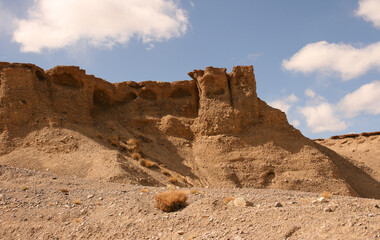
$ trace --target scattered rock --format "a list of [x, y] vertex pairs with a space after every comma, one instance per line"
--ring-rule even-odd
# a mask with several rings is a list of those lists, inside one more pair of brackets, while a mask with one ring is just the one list
[[274, 206], [277, 207], [283, 207], [282, 203], [280, 202], [276, 202]]
[[232, 205], [233, 204], [235, 206], [240, 207], [253, 206], [253, 203], [249, 201], [248, 201], [241, 197], [237, 197], [239, 198], [235, 198], [232, 202], [231, 200], [228, 205]]

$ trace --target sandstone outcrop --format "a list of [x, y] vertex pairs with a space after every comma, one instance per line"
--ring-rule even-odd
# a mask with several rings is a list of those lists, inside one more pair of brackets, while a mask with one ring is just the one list
[[[257, 97], [255, 77], [252, 66], [237, 66], [229, 73], [223, 68], [208, 67], [204, 70], [194, 70], [188, 74], [193, 80], [173, 82], [133, 82], [111, 83], [88, 74], [76, 66], [59, 66], [47, 71], [31, 64], [14, 64], [2, 62], [0, 66], [0, 164], [4, 164], [96, 179], [152, 185], [164, 185], [169, 183], [182, 186], [246, 187], [290, 189], [308, 191], [318, 191], [327, 190], [335, 193], [379, 198], [378, 183], [358, 168], [352, 167], [348, 175], [345, 169], [347, 162], [337, 154], [304, 137], [298, 130], [289, 125], [284, 113], [269, 106]], [[365, 178], [371, 191], [364, 191], [350, 182]], [[139, 159], [152, 161], [155, 167], [150, 168], [139, 164]]]

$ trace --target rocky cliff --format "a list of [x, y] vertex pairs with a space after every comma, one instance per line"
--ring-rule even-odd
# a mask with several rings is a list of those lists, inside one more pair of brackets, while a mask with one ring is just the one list
[[[329, 190], [333, 193], [378, 197], [378, 183], [367, 174], [354, 166], [347, 173], [345, 159], [304, 137], [299, 131], [288, 124], [285, 114], [279, 110], [270, 107], [257, 97], [255, 77], [252, 66], [237, 66], [229, 73], [223, 68], [208, 67], [204, 70], [195, 70], [188, 75], [194, 80], [172, 82], [125, 82], [113, 84], [91, 75], [86, 75], [85, 71], [73, 66], [59, 66], [47, 71], [31, 64], [13, 64], [2, 62], [0, 66], [0, 164], [4, 164], [96, 179], [152, 185], [172, 184], [182, 186], [240, 187], [277, 188], [311, 191]], [[353, 183], [359, 179], [365, 179], [371, 191], [365, 191]]]

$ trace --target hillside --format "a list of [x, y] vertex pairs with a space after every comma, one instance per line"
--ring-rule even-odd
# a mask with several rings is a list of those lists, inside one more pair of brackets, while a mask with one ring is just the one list
[[204, 70], [196, 70], [188, 74], [193, 80], [173, 82], [125, 82], [113, 84], [85, 73], [77, 67], [59, 66], [47, 71], [31, 64], [0, 63], [0, 149], [1, 153], [0, 164], [16, 167], [46, 171], [56, 174], [106, 181], [154, 186], [165, 186], [169, 184], [184, 187], [244, 187], [298, 190], [314, 192], [329, 191], [336, 194], [376, 198], [380, 199], [379, 182], [372, 175], [337, 153], [305, 137], [296, 129], [289, 125], [284, 113], [269, 106], [256, 95], [256, 82], [252, 66], [237, 66], [228, 74], [224, 68], [209, 67]]

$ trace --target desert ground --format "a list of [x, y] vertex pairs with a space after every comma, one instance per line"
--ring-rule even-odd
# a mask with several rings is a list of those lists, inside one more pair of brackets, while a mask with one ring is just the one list
[[[194, 70], [188, 74], [193, 79], [169, 83], [153, 81], [112, 83], [85, 73], [80, 67], [59, 66], [46, 71], [32, 64], [7, 63], [1, 62], [0, 68], [0, 239], [380, 239], [380, 132], [334, 136], [328, 139], [310, 140], [288, 123], [285, 113], [269, 106], [256, 95], [256, 81], [252, 66], [236, 66], [229, 74], [225, 68], [208, 67], [204, 70]], [[177, 211], [166, 212], [156, 207], [156, 194], [179, 191], [187, 196], [186, 206]]]

